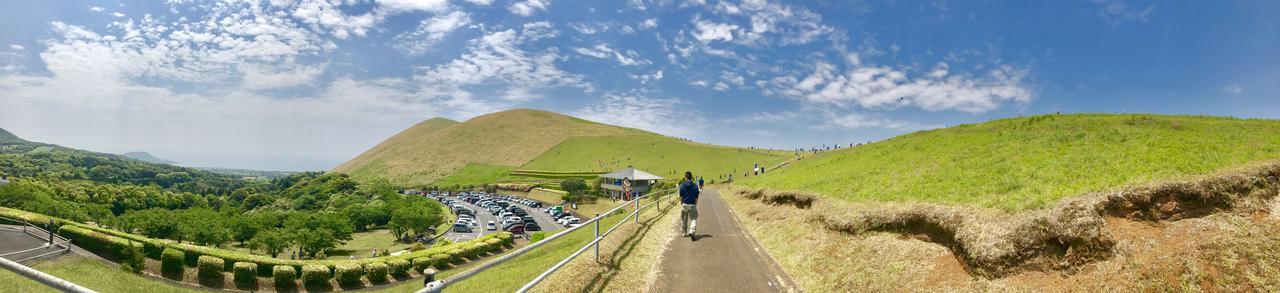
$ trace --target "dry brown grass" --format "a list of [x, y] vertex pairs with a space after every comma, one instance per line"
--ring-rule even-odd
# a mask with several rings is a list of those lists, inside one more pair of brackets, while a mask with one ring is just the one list
[[[1275, 219], [1266, 215], [1280, 189], [1280, 164], [1271, 164], [1212, 175], [1188, 181], [1156, 183], [1142, 187], [1086, 195], [1062, 201], [1052, 209], [1013, 214], [993, 210], [921, 204], [853, 204], [829, 200], [806, 201], [808, 195], [735, 188], [736, 195], [725, 198], [737, 210], [744, 211], [749, 228], [803, 287], [817, 292], [853, 288], [898, 290], [924, 288], [989, 290], [1015, 288], [1036, 288], [1055, 284], [1077, 289], [1150, 288], [1177, 280], [1177, 286], [1163, 288], [1236, 289], [1274, 288], [1280, 268], [1280, 255], [1273, 253], [1280, 245], [1264, 232], [1275, 229]], [[1170, 270], [1152, 269], [1141, 270], [1136, 267], [1179, 268]], [[1226, 272], [1241, 277], [1225, 278]]]
[[643, 211], [641, 215], [641, 224], [625, 224], [601, 243], [601, 262], [596, 262], [591, 252], [587, 252], [573, 261], [541, 284], [535, 291], [544, 292], [627, 292], [650, 291], [654, 284], [658, 276], [656, 275], [665, 244], [675, 237], [677, 213], [670, 212], [676, 204], [674, 199], [666, 199], [662, 204], [662, 210], [650, 208]]

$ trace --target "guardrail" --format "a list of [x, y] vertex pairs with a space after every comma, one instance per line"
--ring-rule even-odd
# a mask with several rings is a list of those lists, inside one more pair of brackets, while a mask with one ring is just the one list
[[[22, 262], [43, 257], [57, 253], [65, 253], [71, 250], [70, 240], [34, 225], [24, 220], [0, 216], [0, 219], [22, 225], [22, 232], [48, 242], [43, 246], [37, 247], [25, 250], [0, 254], [0, 266], [8, 270], [52, 288], [65, 292], [96, 292], [92, 290], [23, 265]], [[16, 261], [8, 260], [5, 256], [21, 254], [41, 249], [46, 249], [50, 246], [61, 247], [61, 249], [29, 257]]]
[[[454, 284], [474, 276], [488, 269], [516, 258], [521, 255], [592, 224], [595, 228], [595, 239], [541, 274], [516, 292], [525, 292], [547, 278], [553, 273], [590, 248], [595, 247], [597, 261], [599, 256], [599, 242], [608, 235], [632, 218], [638, 223], [639, 212], [648, 206], [660, 203], [662, 199], [675, 194], [675, 188], [670, 188], [648, 194], [622, 204], [602, 214], [597, 214], [595, 218], [585, 222], [578, 226], [569, 228], [540, 241], [484, 263], [476, 267], [452, 276], [446, 279], [430, 283], [424, 288], [416, 292], [421, 293], [431, 293], [440, 292], [449, 285]], [[634, 206], [635, 210], [612, 227], [603, 234], [600, 233], [599, 224], [602, 219], [630, 205]], [[659, 195], [659, 199], [641, 207], [639, 201]]]

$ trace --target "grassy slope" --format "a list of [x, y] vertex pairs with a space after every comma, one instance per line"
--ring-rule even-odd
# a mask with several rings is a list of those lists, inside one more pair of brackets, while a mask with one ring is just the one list
[[426, 184], [447, 176], [471, 163], [477, 163], [495, 166], [520, 166], [570, 137], [579, 136], [597, 136], [647, 133], [639, 130], [605, 125], [550, 112], [524, 109], [517, 109], [480, 116], [459, 124], [431, 131], [410, 128], [367, 152], [335, 168], [335, 171], [348, 173], [360, 179], [384, 177], [399, 185], [415, 185]]
[[20, 138], [4, 129], [0, 128], [0, 143], [27, 143], [27, 141]]
[[[142, 276], [129, 273], [96, 260], [74, 255], [67, 255], [54, 260], [36, 264], [33, 268], [99, 292], [186, 292], [203, 291], [190, 288], [176, 286], [172, 284]], [[6, 270], [0, 270], [0, 292], [58, 292], [47, 287]]]
[[433, 185], [442, 186], [465, 185], [488, 182], [495, 182], [504, 177], [515, 168], [514, 167], [502, 166], [497, 166], [472, 163], [444, 178], [432, 182]]
[[657, 137], [650, 135], [632, 135], [630, 136], [586, 137], [571, 138], [525, 165], [521, 169], [556, 171], [610, 171], [632, 166], [665, 178], [675, 178], [687, 170], [709, 179], [717, 179], [736, 170], [740, 172], [747, 170], [756, 162], [764, 166], [771, 166], [790, 158], [792, 154], [787, 152], [745, 149], [702, 144], [666, 137]]
[[745, 186], [814, 191], [833, 197], [856, 202], [869, 201], [927, 202], [1000, 208], [1008, 211], [1045, 207], [1065, 197], [1124, 186], [1203, 173], [1257, 161], [1280, 158], [1280, 121], [1187, 116], [1079, 114], [1075, 115], [1051, 115], [997, 120], [984, 123], [913, 133], [869, 145], [822, 154], [793, 163], [790, 167], [769, 174], [740, 181]]

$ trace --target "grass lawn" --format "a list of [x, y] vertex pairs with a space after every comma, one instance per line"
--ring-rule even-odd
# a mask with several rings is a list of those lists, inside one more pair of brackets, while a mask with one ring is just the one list
[[526, 164], [521, 169], [553, 171], [589, 171], [604, 172], [617, 170], [631, 166], [670, 179], [678, 178], [685, 171], [691, 171], [697, 176], [703, 176], [707, 179], [719, 181], [726, 175], [735, 171], [742, 172], [749, 169], [757, 163], [763, 166], [772, 166], [793, 157], [792, 152], [726, 147], [696, 143], [672, 138], [641, 135], [626, 135], [624, 136], [582, 137], [571, 138]]
[[473, 163], [446, 177], [431, 183], [432, 185], [446, 187], [456, 185], [471, 185], [495, 182], [504, 177], [515, 168], [514, 167], [502, 166], [497, 166]]
[[1069, 115], [1047, 115], [996, 120], [988, 122], [912, 133], [869, 145], [829, 152], [806, 158], [778, 171], [741, 180], [737, 184], [759, 188], [814, 191], [832, 197], [855, 202], [881, 201], [937, 203], [989, 207], [1012, 211], [1047, 207], [1066, 197], [1125, 186], [1206, 173], [1256, 162], [1280, 158], [1280, 121], [1196, 116], [1083, 114]]
[[[76, 255], [66, 255], [54, 260], [39, 263], [32, 266], [36, 269], [99, 292], [180, 292], [209, 291], [179, 286], [147, 277], [126, 272], [97, 260], [90, 259]], [[16, 274], [7, 270], [0, 270], [0, 292], [59, 292], [50, 288]]]
[[409, 248], [412, 244], [407, 244], [396, 242], [394, 237], [388, 229], [377, 229], [371, 231], [355, 233], [351, 234], [353, 239], [342, 245], [330, 251], [327, 259], [334, 260], [348, 259], [351, 255], [356, 259], [369, 258], [373, 249], [377, 249], [380, 251], [389, 249], [393, 252]]

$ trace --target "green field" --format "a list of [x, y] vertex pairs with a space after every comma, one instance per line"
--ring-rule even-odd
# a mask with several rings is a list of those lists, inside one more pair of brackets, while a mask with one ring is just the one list
[[514, 169], [513, 167], [488, 165], [484, 164], [472, 163], [460, 170], [446, 177], [431, 183], [431, 185], [446, 187], [457, 185], [469, 185], [485, 183], [496, 182], [509, 174]]
[[885, 201], [900, 202], [921, 202], [988, 207], [1012, 211], [1047, 207], [1065, 197], [1155, 181], [1207, 173], [1266, 160], [1280, 159], [1280, 121], [1196, 116], [1079, 114], [1075, 115], [1048, 115], [1007, 119], [908, 134], [872, 144], [820, 154], [793, 163], [788, 167], [766, 175], [741, 180], [738, 184], [759, 188], [814, 191], [832, 197], [855, 202]]
[[555, 171], [578, 171], [607, 172], [632, 166], [668, 179], [678, 178], [685, 171], [692, 171], [695, 175], [718, 181], [736, 170], [742, 172], [749, 169], [757, 163], [763, 166], [771, 166], [792, 158], [792, 152], [745, 149], [701, 144], [672, 138], [638, 135], [628, 136], [586, 137], [571, 138], [521, 167], [525, 169]]

